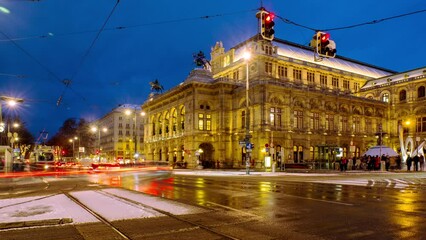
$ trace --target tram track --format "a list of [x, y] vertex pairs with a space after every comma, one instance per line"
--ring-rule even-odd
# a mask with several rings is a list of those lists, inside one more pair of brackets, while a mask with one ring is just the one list
[[[199, 229], [203, 230], [220, 237], [222, 239], [230, 239], [235, 240], [240, 239], [223, 232], [217, 230], [211, 227], [192, 221], [180, 216], [147, 204], [142, 203], [138, 201], [101, 190], [94, 191], [102, 195], [110, 198], [115, 201], [118, 201], [122, 203], [127, 204], [133, 207], [137, 207], [144, 210], [154, 211], [159, 213], [165, 216], [173, 219], [183, 223], [189, 224], [189, 226], [176, 230], [171, 230], [149, 233], [142, 236], [146, 237], [152, 237], [158, 235], [164, 235], [187, 231], [193, 231]], [[110, 229], [119, 235], [121, 239], [133, 239], [130, 233], [127, 233], [125, 229], [124, 230], [116, 225], [113, 221], [109, 220], [100, 213], [96, 211], [90, 207], [68, 192], [62, 192], [65, 196], [89, 213]]]

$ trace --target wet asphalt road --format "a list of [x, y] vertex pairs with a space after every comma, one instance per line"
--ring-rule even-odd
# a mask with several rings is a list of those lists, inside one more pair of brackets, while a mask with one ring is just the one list
[[[260, 176], [255, 174], [248, 176], [242, 174], [217, 176], [173, 174], [168, 172], [116, 172], [112, 173], [86, 174], [63, 176], [50, 176], [16, 179], [0, 179], [1, 198], [43, 195], [70, 191], [93, 190], [111, 187], [123, 188], [205, 208], [209, 213], [184, 216], [180, 219], [175, 219], [171, 216], [152, 219], [139, 219], [113, 222], [116, 226], [128, 235], [129, 239], [425, 239], [424, 225], [426, 217], [426, 182], [424, 173], [408, 174], [364, 174]], [[67, 225], [0, 231], [1, 239], [124, 239], [102, 224]]]

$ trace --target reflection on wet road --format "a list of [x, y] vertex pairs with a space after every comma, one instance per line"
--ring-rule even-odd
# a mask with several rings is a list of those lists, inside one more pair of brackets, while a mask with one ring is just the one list
[[426, 192], [420, 180], [418, 185], [411, 185], [406, 188], [388, 188], [384, 186], [354, 186], [346, 184], [313, 182], [303, 179], [288, 181], [282, 178], [271, 177], [215, 176], [196, 176], [174, 175], [164, 172], [158, 172], [154, 174], [140, 174], [132, 173], [120, 175], [97, 175], [97, 182], [104, 184], [142, 192], [148, 194], [207, 207], [220, 207], [234, 210], [257, 216], [269, 221], [298, 229], [304, 232], [330, 239], [412, 239], [421, 238], [426, 231], [421, 227], [426, 216], [425, 209]]

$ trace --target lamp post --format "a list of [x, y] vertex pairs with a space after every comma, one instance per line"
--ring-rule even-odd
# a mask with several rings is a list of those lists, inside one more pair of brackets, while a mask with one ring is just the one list
[[251, 57], [250, 51], [249, 53], [248, 51], [244, 53], [244, 57], [246, 64], [246, 100], [245, 119], [245, 123], [246, 133], [245, 137], [246, 149], [246, 175], [250, 174], [250, 153], [251, 149], [250, 136], [251, 138], [250, 133], [249, 104], [249, 61]]
[[99, 154], [98, 159], [98, 163], [102, 162], [101, 161], [101, 139], [100, 141], [101, 137], [101, 131], [106, 132], [107, 132], [107, 128], [105, 127], [102, 128], [94, 126], [94, 127], [91, 128], [91, 131], [94, 132], [98, 132], [98, 156]]
[[74, 137], [73, 139], [69, 139], [69, 142], [71, 142], [73, 147], [72, 146], [73, 152], [72, 157], [75, 158], [75, 140], [79, 139], [77, 138], [79, 137]]

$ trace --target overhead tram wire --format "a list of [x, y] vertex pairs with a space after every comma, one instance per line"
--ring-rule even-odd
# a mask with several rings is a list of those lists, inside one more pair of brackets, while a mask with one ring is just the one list
[[426, 12], [426, 9], [422, 9], [424, 10], [420, 10], [408, 13], [398, 15], [380, 19], [362, 23], [347, 26], [339, 27], [324, 29], [318, 29], [307, 26], [300, 24], [297, 23], [290, 20], [277, 15], [275, 16], [280, 19], [284, 22], [288, 24], [290, 24], [307, 29], [314, 31], [331, 31], [340, 30], [358, 27], [366, 25], [370, 25], [379, 23], [384, 21], [393, 19], [398, 18], [405, 17], [407, 16], [416, 14]]
[[[104, 28], [103, 31], [111, 31], [128, 29], [132, 28], [145, 27], [149, 26], [167, 24], [198, 20], [203, 19], [201, 20], [207, 19], [238, 14], [257, 11], [259, 9], [253, 9], [249, 10], [246, 10], [227, 13], [218, 14], [201, 16], [195, 17], [178, 19], [161, 21], [159, 22], [154, 22], [142, 24], [138, 24], [127, 26], [120, 26], [108, 28]], [[82, 31], [72, 32], [67, 33], [57, 34], [50, 33], [42, 35], [38, 35], [25, 37], [21, 37], [10, 39], [16, 41], [27, 40], [31, 39], [44, 38], [61, 37], [75, 35], [86, 34], [90, 33], [99, 32], [99, 30], [86, 30]], [[0, 42], [5, 41], [11, 41], [8, 39], [0, 39]]]
[[[107, 17], [102, 26], [101, 29], [98, 30], [97, 34], [89, 47], [86, 51], [79, 63], [76, 69], [72, 75], [71, 79], [67, 79], [63, 80], [64, 85], [65, 83], [65, 88], [60, 96], [57, 101], [57, 106], [59, 106], [62, 102], [62, 100], [65, 94], [67, 89], [69, 88], [75, 92], [76, 93], [70, 86], [70, 85], [78, 72], [81, 68], [84, 62], [87, 58], [89, 54], [94, 46], [97, 40], [104, 29], [110, 18], [115, 11], [120, 1], [121, 0], [117, 0], [117, 1], [113, 8]], [[84, 96], [80, 95], [85, 100]]]

